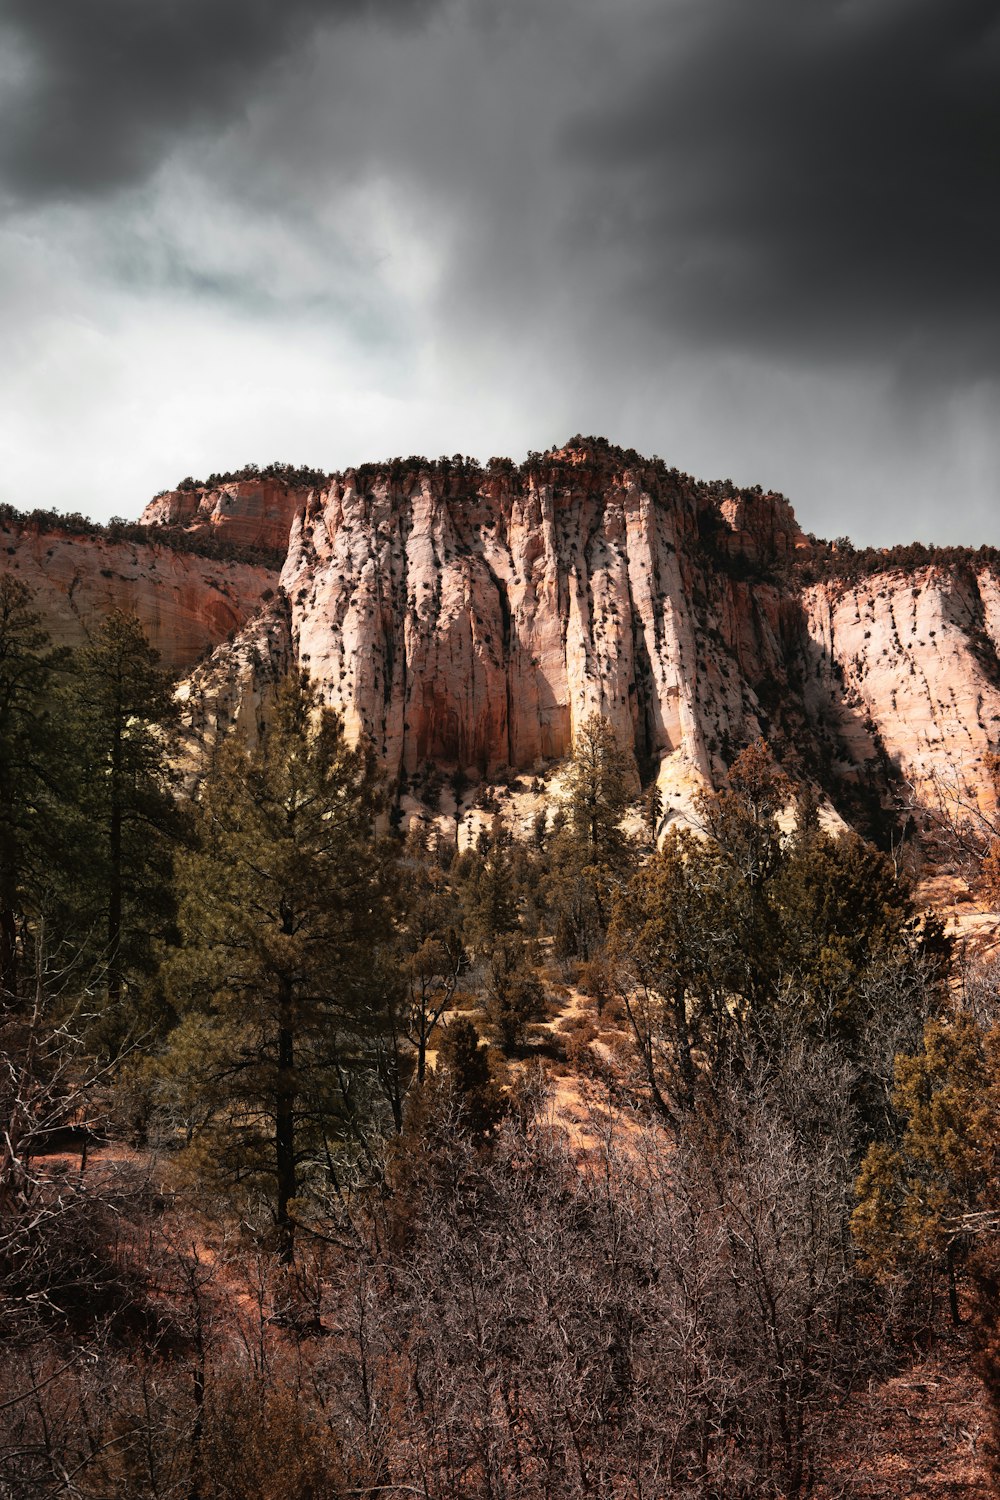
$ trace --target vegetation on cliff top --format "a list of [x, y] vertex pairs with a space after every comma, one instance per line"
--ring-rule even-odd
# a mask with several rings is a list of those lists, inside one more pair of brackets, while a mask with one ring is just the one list
[[[767, 555], [767, 549], [751, 558], [727, 545], [727, 530], [717, 507], [727, 499], [768, 500], [777, 508], [789, 504], [783, 494], [738, 484], [731, 479], [704, 481], [666, 464], [659, 456], [645, 457], [633, 448], [623, 448], [600, 436], [575, 434], [561, 448], [529, 452], [520, 465], [510, 458], [494, 456], [486, 463], [460, 453], [432, 458], [417, 453], [363, 464], [344, 472], [363, 485], [384, 478], [396, 483], [427, 473], [445, 481], [454, 493], [478, 502], [480, 489], [489, 479], [501, 478], [518, 494], [531, 482], [590, 487], [620, 470], [633, 470], [652, 479], [666, 491], [699, 506], [699, 538], [723, 570], [750, 581], [767, 581], [795, 588], [832, 579], [851, 584], [881, 573], [925, 568], [996, 567], [1000, 564], [1000, 547], [935, 546], [913, 541], [888, 548], [856, 548], [847, 536], [830, 541], [811, 535], [794, 556]], [[0, 525], [160, 545], [221, 561], [249, 562], [280, 570], [284, 557], [280, 550], [231, 544], [200, 531], [169, 525], [147, 526], [116, 517], [104, 526], [76, 512], [35, 509], [24, 512], [4, 503], [0, 508]], [[237, 470], [211, 473], [206, 480], [186, 476], [175, 486], [178, 492], [209, 491], [225, 484], [271, 479], [291, 488], [324, 490], [338, 474], [276, 461], [263, 465], [250, 463]]]
[[105, 523], [97, 522], [78, 512], [65, 512], [39, 508], [23, 511], [5, 503], [0, 505], [0, 528], [20, 533], [33, 530], [46, 534], [87, 537], [113, 544], [123, 543], [144, 546], [161, 546], [173, 551], [217, 561], [263, 567], [279, 572], [284, 560], [284, 551], [249, 545], [237, 545], [209, 534], [172, 525], [149, 525], [116, 517]]
[[874, 575], [898, 571], [910, 573], [932, 566], [946, 570], [958, 568], [996, 568], [1000, 563], [1000, 548], [984, 544], [978, 548], [966, 546], [938, 546], [915, 542], [884, 548], [856, 548], [849, 538], [841, 537], [831, 543], [809, 535], [810, 549], [794, 564], [794, 577], [804, 585], [831, 580], [854, 584]]
[[[331, 476], [327, 473], [307, 466], [274, 461], [262, 466], [251, 462], [236, 470], [211, 473], [206, 480], [197, 480], [188, 475], [175, 485], [176, 491], [185, 492], [217, 488], [225, 484], [258, 479], [278, 481], [288, 488], [324, 488]], [[161, 495], [170, 491], [160, 491]]]

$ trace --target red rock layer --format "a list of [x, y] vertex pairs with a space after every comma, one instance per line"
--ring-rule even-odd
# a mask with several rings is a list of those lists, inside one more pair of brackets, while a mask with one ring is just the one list
[[166, 667], [184, 671], [240, 629], [259, 608], [263, 595], [277, 586], [277, 571], [260, 565], [214, 560], [152, 544], [113, 540], [101, 535], [78, 535], [0, 520], [0, 566], [21, 579], [35, 594], [35, 606], [42, 615], [55, 645], [80, 646], [93, 624], [115, 608], [135, 612]]

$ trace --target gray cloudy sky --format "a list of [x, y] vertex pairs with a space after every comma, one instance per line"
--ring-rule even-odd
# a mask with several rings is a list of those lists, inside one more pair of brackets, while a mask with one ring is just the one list
[[410, 451], [513, 455], [595, 431], [699, 474], [784, 489], [807, 529], [876, 543], [907, 539], [1000, 543], [1000, 0], [244, 0], [0, 0], [0, 500], [129, 515], [180, 476], [277, 458], [331, 468]]

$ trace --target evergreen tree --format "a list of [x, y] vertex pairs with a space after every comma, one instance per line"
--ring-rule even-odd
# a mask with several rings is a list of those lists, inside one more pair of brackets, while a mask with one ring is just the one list
[[813, 827], [801, 832], [784, 849], [767, 893], [776, 914], [775, 949], [769, 960], [773, 986], [792, 985], [812, 1012], [810, 1019], [833, 1035], [852, 1037], [858, 1028], [857, 1001], [861, 979], [877, 960], [912, 965], [915, 955], [909, 943], [911, 906], [908, 889], [899, 877], [890, 858], [850, 830], [836, 836]]
[[897, 1057], [893, 1102], [899, 1123], [899, 1143], [876, 1142], [869, 1147], [856, 1183], [857, 1205], [851, 1222], [855, 1238], [871, 1265], [879, 1272], [928, 1267], [945, 1269], [953, 1321], [959, 1321], [956, 1276], [959, 1253], [980, 1218], [994, 1224], [1000, 1201], [997, 1184], [1000, 1161], [1000, 1027], [986, 1031], [964, 1012], [926, 1024], [921, 1052]]
[[478, 1141], [484, 1140], [502, 1119], [508, 1105], [492, 1074], [488, 1051], [481, 1044], [476, 1028], [468, 1018], [460, 1017], [447, 1024], [442, 1034], [434, 1080], [437, 1107], [441, 1108], [441, 1098], [457, 1106], [459, 1125]]
[[214, 1116], [201, 1132], [200, 1162], [208, 1175], [230, 1190], [236, 1184], [264, 1194], [274, 1214], [280, 1254], [287, 1261], [293, 1254], [297, 1198], [314, 1174], [336, 1182], [336, 1147], [348, 1135], [366, 1146], [366, 1125], [374, 1106], [375, 1042], [382, 1006], [381, 952], [389, 936], [386, 867], [373, 831], [380, 790], [370, 755], [347, 746], [339, 719], [322, 708], [304, 678], [291, 677], [280, 690], [274, 724], [261, 748], [250, 751], [234, 737], [221, 748], [197, 806], [198, 849], [182, 859], [180, 920], [185, 951], [174, 961], [173, 989], [192, 1012], [174, 1038], [174, 1049], [215, 1102]]
[[[455, 895], [448, 890], [439, 866], [412, 861], [407, 872], [407, 889], [401, 892], [404, 907], [402, 930], [400, 934], [401, 976], [405, 987], [404, 1033], [415, 1054], [415, 1075], [419, 1085], [424, 1082], [428, 1047], [432, 1033], [452, 1000], [466, 957], [461, 935], [461, 910]], [[401, 1115], [397, 1120], [397, 1127], [401, 1126]]]
[[646, 862], [617, 901], [609, 939], [610, 956], [653, 1101], [660, 1113], [673, 1121], [676, 1108], [689, 1109], [694, 1106], [697, 1070], [694, 1056], [699, 1053], [709, 1081], [727, 1058], [730, 1032], [739, 1024], [740, 1006], [733, 1005], [738, 959], [736, 934], [723, 915], [732, 884], [717, 848], [684, 829], [668, 834], [661, 849]]
[[544, 989], [529, 964], [525, 942], [519, 933], [506, 933], [497, 937], [490, 948], [485, 967], [486, 1011], [502, 1051], [509, 1053], [524, 1045], [528, 1026], [544, 1015]]
[[634, 774], [629, 755], [620, 745], [610, 721], [597, 714], [592, 714], [584, 721], [574, 739], [573, 755], [568, 774], [570, 822], [578, 841], [588, 849], [592, 862], [613, 867], [622, 857], [624, 846], [620, 825], [628, 804], [630, 783]]
[[487, 951], [499, 936], [518, 929], [518, 893], [514, 876], [510, 833], [504, 828], [499, 817], [495, 817], [485, 852], [477, 859], [465, 888], [466, 926], [471, 940], [477, 950]]
[[773, 767], [765, 745], [759, 744], [742, 753], [730, 772], [730, 789], [701, 797], [700, 815], [707, 838], [672, 832], [617, 900], [610, 941], [615, 970], [652, 1101], [667, 1116], [694, 1103], [699, 1076], [709, 1080], [740, 1050], [760, 1048], [776, 1056], [802, 1036], [842, 1046], [853, 1067], [861, 1128], [872, 1129], [894, 1051], [882, 1058], [886, 1038], [913, 1034], [941, 982], [948, 953], [928, 950], [934, 934], [914, 928], [908, 891], [888, 859], [854, 834], [829, 835], [808, 815], [790, 838], [783, 835], [777, 819], [790, 794], [786, 780]]
[[153, 971], [153, 941], [168, 931], [175, 914], [172, 873], [174, 849], [183, 828], [168, 766], [164, 730], [176, 713], [169, 680], [136, 617], [117, 610], [104, 619], [87, 646], [78, 653], [69, 711], [84, 760], [78, 802], [90, 859], [89, 879], [79, 895], [92, 914], [104, 965], [109, 1006], [106, 1042], [120, 1030], [119, 1006], [128, 983]]
[[16, 1006], [19, 996], [20, 970], [29, 936], [29, 921], [49, 901], [49, 889], [64, 861], [64, 802], [60, 792], [66, 745], [52, 712], [52, 690], [55, 670], [65, 659], [65, 654], [49, 650], [49, 637], [32, 605], [31, 591], [11, 574], [0, 575], [0, 1006]]
[[569, 795], [566, 810], [557, 809], [550, 842], [550, 875], [543, 888], [558, 955], [591, 961], [601, 949], [610, 917], [613, 892], [629, 872], [635, 857], [620, 827], [628, 803], [630, 783], [635, 774], [629, 754], [620, 747], [610, 721], [595, 713], [587, 718], [577, 733], [567, 776]]
[[791, 788], [787, 778], [775, 768], [767, 744], [760, 740], [742, 750], [730, 768], [728, 789], [703, 795], [699, 800], [699, 811], [704, 828], [751, 889], [764, 884], [773, 872], [780, 859], [782, 840], [777, 817], [790, 798]]

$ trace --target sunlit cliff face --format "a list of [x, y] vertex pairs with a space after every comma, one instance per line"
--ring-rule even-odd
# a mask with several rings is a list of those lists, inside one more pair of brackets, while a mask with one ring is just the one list
[[657, 769], [667, 797], [721, 778], [736, 748], [763, 734], [789, 769], [827, 783], [884, 792], [893, 773], [921, 784], [947, 776], [978, 788], [980, 760], [1000, 731], [1000, 688], [993, 668], [1000, 625], [997, 579], [989, 567], [933, 568], [797, 587], [790, 563], [810, 550], [787, 503], [779, 496], [708, 486], [617, 450], [572, 448], [541, 456], [527, 466], [388, 465], [345, 474], [307, 496], [292, 524], [279, 601], [195, 675], [187, 690], [199, 738], [223, 724], [257, 718], [280, 660], [307, 668], [354, 737], [369, 739], [392, 775], [432, 761], [486, 775], [505, 765], [524, 770], [568, 754], [576, 725], [595, 710], [608, 717], [647, 775]]
[[135, 610], [168, 666], [190, 672], [181, 688], [191, 757], [236, 723], [255, 735], [265, 722], [273, 682], [293, 665], [309, 672], [354, 739], [368, 739], [391, 775], [411, 774], [427, 761], [487, 777], [502, 767], [531, 770], [568, 755], [576, 727], [593, 711], [608, 717], [645, 776], [657, 774], [668, 804], [721, 779], [736, 750], [761, 735], [790, 772], [817, 781], [849, 810], [853, 798], [886, 798], [891, 778], [986, 795], [981, 758], [1000, 738], [1000, 584], [993, 566], [974, 561], [799, 586], [793, 563], [811, 550], [781, 496], [705, 484], [607, 445], [581, 443], [514, 464], [397, 461], [298, 486], [260, 477], [185, 488], [156, 497], [143, 522], [232, 547], [257, 549], [258, 562], [211, 558], [141, 542], [7, 525], [3, 560], [33, 587], [55, 640], [75, 644], [109, 607]]

